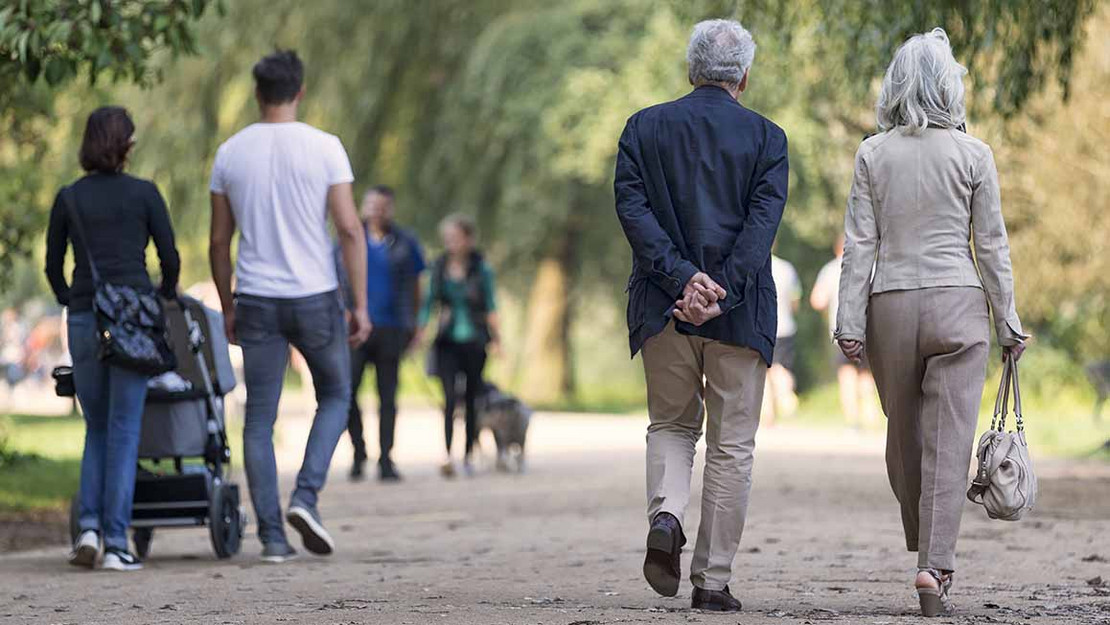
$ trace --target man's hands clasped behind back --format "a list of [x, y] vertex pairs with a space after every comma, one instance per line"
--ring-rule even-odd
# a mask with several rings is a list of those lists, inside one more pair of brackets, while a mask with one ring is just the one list
[[722, 314], [720, 303], [726, 296], [726, 291], [706, 274], [702, 272], [697, 272], [684, 287], [682, 299], [678, 300], [675, 305], [674, 317], [678, 320], [700, 326]]

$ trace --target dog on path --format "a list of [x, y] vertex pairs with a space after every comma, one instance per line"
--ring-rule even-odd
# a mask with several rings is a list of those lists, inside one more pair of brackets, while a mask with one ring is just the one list
[[517, 398], [502, 391], [492, 383], [486, 383], [478, 399], [478, 424], [479, 432], [488, 429], [493, 435], [497, 450], [496, 468], [500, 471], [523, 473], [525, 469], [525, 447], [527, 431], [533, 411]]

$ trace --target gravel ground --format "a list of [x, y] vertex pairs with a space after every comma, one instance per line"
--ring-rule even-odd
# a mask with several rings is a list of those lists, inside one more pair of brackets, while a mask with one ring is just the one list
[[[458, 623], [590, 625], [606, 623], [858, 623], [889, 625], [919, 621], [911, 585], [916, 557], [903, 551], [898, 510], [885, 478], [881, 436], [780, 427], [759, 433], [754, 490], [748, 524], [734, 569], [733, 592], [745, 602], [744, 614], [725, 616], [689, 611], [689, 583], [674, 600], [655, 596], [640, 576], [644, 535], [643, 418], [537, 414], [530, 433], [531, 461], [527, 475], [500, 475], [484, 466], [475, 478], [444, 481], [435, 471], [441, 428], [432, 413], [411, 410], [403, 415], [396, 458], [407, 479], [402, 484], [349, 483], [345, 478], [350, 449], [344, 442], [320, 508], [339, 545], [329, 559], [306, 555], [283, 566], [258, 562], [259, 543], [249, 534], [239, 557], [216, 561], [203, 529], [159, 531], [145, 572], [125, 574], [73, 570], [64, 563], [64, 545], [0, 556], [0, 625], [32, 623], [188, 623], [237, 624]], [[939, 623], [1110, 624], [1110, 467], [1100, 463], [1045, 461], [1038, 464], [1042, 492], [1038, 511], [1018, 524], [992, 522], [970, 504], [965, 515], [955, 596], [958, 612]], [[281, 464], [289, 486], [308, 421], [295, 410], [283, 416]], [[692, 534], [697, 518], [696, 505], [688, 518]]]

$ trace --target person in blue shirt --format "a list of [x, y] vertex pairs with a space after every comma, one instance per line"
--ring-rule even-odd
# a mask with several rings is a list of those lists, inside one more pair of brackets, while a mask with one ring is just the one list
[[[348, 418], [348, 431], [354, 447], [354, 461], [350, 475], [353, 480], [362, 479], [368, 455], [363, 434], [362, 413], [358, 400], [363, 374], [368, 365], [374, 366], [380, 405], [379, 433], [380, 451], [378, 466], [381, 481], [397, 481], [401, 478], [391, 458], [397, 410], [396, 403], [401, 358], [412, 343], [416, 326], [416, 318], [421, 306], [420, 276], [425, 269], [425, 260], [419, 240], [393, 222], [395, 193], [389, 186], [380, 185], [372, 188], [365, 194], [360, 211], [366, 232], [367, 248], [367, 302], [373, 329], [367, 342], [351, 350], [352, 388]], [[345, 289], [350, 286], [344, 276], [340, 275]]]

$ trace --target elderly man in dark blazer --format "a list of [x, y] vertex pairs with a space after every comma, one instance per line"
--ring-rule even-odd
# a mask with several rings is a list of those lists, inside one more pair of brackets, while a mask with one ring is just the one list
[[633, 253], [627, 316], [632, 354], [642, 350], [648, 392], [647, 477], [649, 528], [644, 573], [649, 584], [664, 597], [678, 594], [681, 551], [686, 539], [683, 529], [696, 446], [705, 421], [707, 449], [700, 528], [692, 562], [693, 608], [736, 612], [742, 605], [728, 592], [732, 563], [741, 538], [750, 490], [754, 445], [767, 367], [771, 361], [776, 333], [776, 294], [771, 272], [771, 248], [786, 203], [788, 171], [786, 136], [779, 127], [737, 101], [746, 86], [756, 47], [749, 33], [736, 21], [714, 20], [696, 25], [687, 52], [689, 79], [695, 89], [683, 98], [641, 110], [629, 119], [620, 139], [615, 178], [616, 210]]

